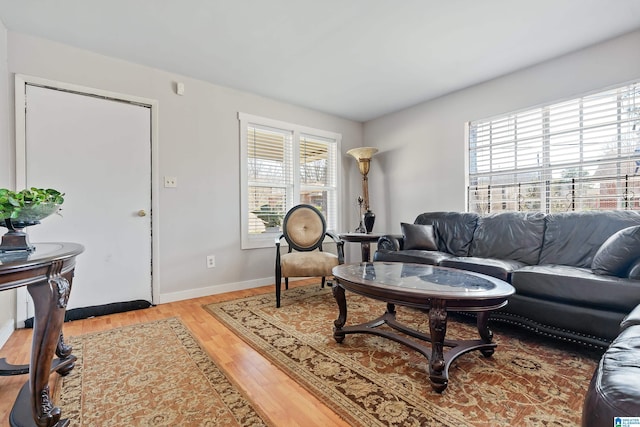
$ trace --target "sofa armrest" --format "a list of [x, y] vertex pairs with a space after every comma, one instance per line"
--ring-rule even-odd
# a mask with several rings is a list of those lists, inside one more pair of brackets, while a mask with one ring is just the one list
[[378, 239], [377, 244], [377, 250], [395, 251], [402, 250], [404, 245], [404, 235], [384, 235]]
[[633, 263], [628, 271], [627, 278], [636, 280], [640, 280], [640, 259], [637, 260], [637, 261]]
[[635, 309], [630, 312], [623, 320], [620, 325], [620, 331], [622, 331], [633, 325], [640, 325], [640, 305], [638, 305]]

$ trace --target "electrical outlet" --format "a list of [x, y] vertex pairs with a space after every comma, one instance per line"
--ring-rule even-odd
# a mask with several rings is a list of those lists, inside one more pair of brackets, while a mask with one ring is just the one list
[[214, 268], [215, 266], [215, 257], [214, 255], [210, 255], [206, 257], [207, 264], [207, 268]]
[[173, 188], [177, 187], [177, 177], [167, 176], [165, 176], [164, 179], [164, 187], [167, 188]]

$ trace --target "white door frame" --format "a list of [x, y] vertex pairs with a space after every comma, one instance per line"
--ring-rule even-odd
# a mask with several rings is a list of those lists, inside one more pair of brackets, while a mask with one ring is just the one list
[[[158, 304], [160, 294], [160, 279], [158, 262], [159, 258], [159, 239], [157, 231], [159, 227], [159, 183], [158, 128], [158, 101], [151, 99], [55, 81], [27, 75], [15, 74], [15, 98], [16, 170], [16, 189], [26, 188], [26, 175], [27, 171], [26, 154], [26, 108], [25, 85], [29, 84], [86, 95], [100, 97], [148, 106], [151, 111], [151, 205], [152, 209], [151, 222], [151, 242], [152, 246], [151, 257], [151, 284], [152, 304]], [[27, 305], [27, 292], [24, 287], [17, 289], [16, 318], [18, 327], [23, 327], [28, 314]]]

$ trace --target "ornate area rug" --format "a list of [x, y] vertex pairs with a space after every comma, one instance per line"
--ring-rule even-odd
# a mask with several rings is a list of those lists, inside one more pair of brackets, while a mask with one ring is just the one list
[[244, 396], [230, 381], [210, 358], [183, 324], [176, 317], [69, 338], [67, 340], [73, 347], [73, 354], [79, 357], [75, 367], [68, 376], [61, 378], [62, 386], [56, 401], [73, 426], [264, 426], [269, 425], [252, 407]]
[[[477, 351], [460, 356], [450, 367], [448, 388], [441, 395], [432, 390], [429, 382], [427, 361], [422, 355], [393, 341], [368, 334], [348, 334], [342, 344], [336, 343], [332, 336], [333, 321], [338, 315], [338, 309], [330, 289], [323, 289], [317, 285], [290, 289], [283, 292], [282, 307], [276, 310], [274, 294], [256, 296], [205, 306], [209, 311], [246, 341], [323, 401], [351, 425], [368, 426], [574, 426], [580, 423], [583, 398], [600, 354], [542, 339], [505, 325], [491, 324], [498, 347], [492, 357], [486, 358]], [[347, 292], [348, 317], [346, 326], [371, 320], [384, 312], [386, 304]], [[451, 315], [447, 327], [447, 338], [477, 338], [475, 322]], [[397, 306], [397, 319], [421, 331], [428, 331], [428, 319], [423, 311]]]

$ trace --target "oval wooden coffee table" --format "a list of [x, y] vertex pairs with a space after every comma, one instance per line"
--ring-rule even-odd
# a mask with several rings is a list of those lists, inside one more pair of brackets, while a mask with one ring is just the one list
[[[429, 362], [429, 374], [432, 387], [437, 392], [443, 392], [448, 384], [448, 370], [453, 360], [467, 352], [478, 350], [487, 358], [492, 355], [497, 345], [492, 342], [493, 334], [487, 325], [490, 311], [505, 306], [509, 296], [514, 293], [514, 288], [506, 282], [486, 275], [449, 268], [418, 264], [380, 262], [364, 263], [357, 264], [345, 264], [334, 267], [333, 272], [338, 286], [333, 286], [333, 293], [339, 308], [339, 316], [334, 322], [334, 338], [340, 344], [348, 333], [366, 333], [381, 336], [403, 344], [423, 354]], [[345, 327], [347, 312], [345, 290], [388, 303], [386, 312], [376, 319], [363, 324]], [[448, 311], [460, 311], [477, 312], [477, 328], [481, 339], [459, 340], [445, 339]], [[428, 312], [430, 334], [428, 335], [397, 322], [395, 318], [395, 304], [423, 309]], [[405, 334], [401, 335], [392, 331], [375, 329], [384, 324]], [[430, 347], [410, 339], [406, 335], [431, 343]]]

